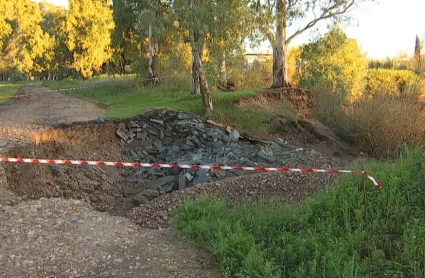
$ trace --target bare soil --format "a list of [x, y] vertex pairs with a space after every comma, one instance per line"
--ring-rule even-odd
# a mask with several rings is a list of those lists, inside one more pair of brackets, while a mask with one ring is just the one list
[[[19, 164], [1, 164], [0, 170], [0, 243], [0, 277], [218, 277], [217, 267], [201, 252], [185, 241], [179, 240], [172, 230], [150, 230], [142, 229], [125, 218], [113, 215], [122, 213], [115, 208], [124, 209], [126, 205], [121, 193], [125, 187], [121, 173], [122, 169], [114, 167], [93, 167], [83, 166]], [[45, 92], [49, 90], [39, 85], [23, 87], [18, 94], [32, 94], [27, 98], [12, 99], [0, 107], [1, 151], [2, 156], [17, 157], [57, 158], [101, 160], [123, 160], [124, 156], [115, 136], [115, 123], [99, 124], [92, 121], [104, 112], [93, 104], [56, 92]], [[64, 128], [53, 128], [58, 124], [71, 124]], [[87, 122], [74, 126], [73, 122]]]
[[249, 136], [267, 140], [277, 137], [283, 138], [292, 145], [305, 148], [310, 148], [324, 154], [331, 156], [337, 156], [348, 161], [359, 156], [359, 151], [354, 147], [347, 144], [337, 137], [334, 132], [314, 118], [313, 112], [314, 104], [310, 91], [304, 91], [298, 88], [281, 88], [242, 98], [236, 100], [234, 104], [243, 109], [262, 109], [274, 113], [275, 115], [268, 124], [274, 122], [275, 130], [270, 134], [248, 134]]

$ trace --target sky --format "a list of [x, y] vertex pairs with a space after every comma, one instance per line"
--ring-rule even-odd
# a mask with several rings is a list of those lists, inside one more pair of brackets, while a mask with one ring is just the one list
[[[425, 43], [425, 0], [381, 0], [370, 3], [364, 3], [355, 10], [352, 15], [355, 19], [350, 26], [344, 28], [349, 37], [357, 39], [363, 51], [367, 53], [369, 58], [376, 59], [382, 59], [388, 56], [393, 57], [397, 55], [400, 51], [406, 51], [409, 53], [413, 53], [415, 45], [415, 38], [417, 34]], [[300, 45], [308, 42], [313, 34], [308, 31], [293, 40], [292, 45]], [[261, 46], [249, 51], [264, 52], [271, 51], [268, 42], [264, 42]], [[63, 5], [67, 7], [69, 0], [47, 0], [56, 5]], [[325, 24], [319, 25], [319, 31], [323, 32], [325, 29]], [[287, 33], [291, 35], [291, 29]]]

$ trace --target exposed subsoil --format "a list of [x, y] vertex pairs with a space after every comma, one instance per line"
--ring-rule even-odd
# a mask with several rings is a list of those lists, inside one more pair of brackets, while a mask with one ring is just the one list
[[[125, 177], [129, 170], [116, 167], [20, 164], [3, 164], [0, 168], [0, 222], [7, 224], [0, 226], [0, 269], [7, 269], [0, 277], [200, 277], [218, 277], [217, 268], [195, 248], [176, 239], [174, 232], [169, 228], [172, 211], [181, 203], [207, 194], [225, 197], [233, 204], [243, 201], [254, 201], [267, 196], [277, 197], [290, 202], [297, 202], [318, 191], [328, 188], [336, 176], [320, 173], [310, 174], [288, 173], [260, 173], [228, 178], [204, 184], [200, 184], [159, 196], [154, 194], [141, 203], [135, 203], [134, 197], [125, 193], [140, 185], [131, 184]], [[19, 94], [34, 94], [29, 98], [14, 99], [0, 107], [0, 125], [3, 129], [1, 140], [6, 144], [1, 155], [12, 157], [33, 157], [42, 158], [117, 161], [131, 161], [128, 147], [115, 133], [122, 123], [110, 121], [99, 123], [95, 120], [104, 112], [94, 105], [61, 93], [44, 92], [46, 88], [35, 85], [22, 88]], [[342, 168], [348, 161], [307, 148], [292, 148], [288, 155], [289, 167], [318, 168]], [[342, 150], [342, 146], [329, 144], [329, 140], [339, 145], [338, 138], [318, 124], [305, 120], [301, 130], [308, 131], [314, 140], [308, 144], [322, 144], [334, 152]], [[152, 111], [148, 117], [158, 118], [160, 111]], [[147, 230], [142, 228], [148, 228], [160, 230]], [[53, 126], [62, 123], [61, 127]], [[14, 130], [19, 133], [8, 133]]]
[[[359, 155], [359, 151], [355, 148], [347, 144], [337, 137], [334, 132], [314, 118], [312, 111], [314, 107], [314, 102], [310, 92], [302, 90], [298, 88], [280, 88], [235, 100], [235, 104], [242, 109], [262, 109], [274, 113], [275, 117], [267, 124], [275, 126], [272, 134], [254, 134], [254, 136], [267, 140], [272, 140], [273, 138], [280, 137], [286, 140], [292, 145], [306, 148], [310, 148], [327, 155], [341, 157], [342, 159], [349, 160]], [[281, 107], [285, 102], [290, 103], [293, 107]]]

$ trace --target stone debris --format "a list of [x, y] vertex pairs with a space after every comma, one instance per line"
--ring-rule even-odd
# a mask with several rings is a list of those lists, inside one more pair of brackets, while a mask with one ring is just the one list
[[[239, 131], [228, 126], [224, 127], [210, 121], [206, 122], [196, 116], [181, 112], [165, 110], [149, 116], [140, 116], [138, 120], [133, 120], [125, 124], [121, 123], [115, 133], [126, 142], [125, 148], [133, 161], [140, 162], [191, 165], [205, 165], [246, 166], [250, 167], [261, 166], [288, 166], [287, 163], [303, 161], [302, 155], [296, 153], [296, 149], [283, 140], [274, 141], [262, 141], [250, 138], [243, 138]], [[130, 169], [126, 176], [126, 181], [136, 187], [128, 191], [126, 195], [136, 195], [145, 190], [155, 190], [161, 195], [172, 191], [184, 189], [192, 186], [231, 177], [241, 176], [251, 172], [238, 170], [228, 171], [187, 169], [175, 168], [169, 169], [158, 168], [144, 169]], [[308, 152], [315, 152], [310, 150], [304, 150]]]

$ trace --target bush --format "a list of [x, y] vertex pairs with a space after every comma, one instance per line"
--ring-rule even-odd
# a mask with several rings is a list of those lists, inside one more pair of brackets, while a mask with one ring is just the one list
[[355, 98], [346, 97], [344, 92], [327, 88], [317, 89], [314, 94], [316, 96], [314, 112], [316, 117], [323, 123], [332, 128], [339, 137], [358, 146], [364, 151], [375, 157], [396, 157], [398, 146], [405, 144], [411, 147], [419, 147], [425, 139], [425, 116], [424, 103], [420, 101], [425, 89], [425, 79], [411, 72], [382, 70], [372, 70], [369, 75], [368, 84], [369, 90], [362, 96]]
[[379, 94], [389, 95], [412, 94], [410, 93], [419, 94], [423, 94], [425, 89], [424, 84], [423, 78], [419, 77], [417, 74], [412, 71], [404, 70], [394, 70], [374, 69], [368, 71], [366, 79], [366, 87], [365, 94], [372, 96]]
[[373, 98], [363, 98], [352, 105], [352, 111], [343, 116], [339, 126], [339, 133], [342, 133], [344, 138], [347, 138], [374, 157], [393, 157], [397, 155], [398, 146], [404, 144], [415, 147], [421, 146], [425, 137], [425, 117], [424, 104], [418, 101], [418, 97], [414, 95], [404, 96], [390, 96], [378, 95]]
[[367, 190], [369, 226], [369, 245], [365, 230], [363, 193], [359, 188], [361, 184], [361, 178], [357, 176], [350, 176], [344, 179], [340, 185], [306, 200], [302, 204], [286, 205], [279, 201], [267, 200], [254, 204], [244, 204], [231, 208], [224, 202], [216, 199], [205, 197], [182, 206], [175, 213], [173, 220], [174, 226], [185, 235], [193, 239], [206, 248], [219, 259], [222, 271], [222, 277], [367, 277], [369, 273], [374, 277], [425, 277], [425, 216], [422, 212], [425, 208], [425, 152], [416, 150], [412, 151], [406, 150], [394, 164], [384, 163], [370, 163], [365, 167], [374, 173], [383, 186], [383, 190], [376, 190], [367, 183]]
[[364, 80], [367, 70], [367, 60], [363, 56], [357, 41], [353, 39], [349, 39], [341, 29], [336, 27], [330, 30], [328, 34], [314, 42], [301, 47], [301, 61], [299, 65], [299, 72], [297, 76], [299, 86], [310, 90], [314, 90], [318, 88], [328, 88], [332, 91], [342, 92], [347, 96], [357, 96], [362, 94], [364, 87]]

